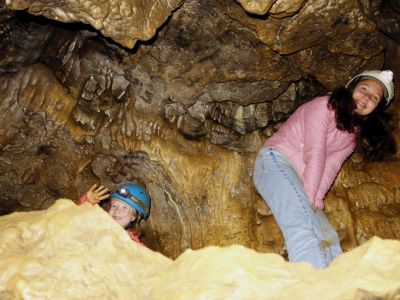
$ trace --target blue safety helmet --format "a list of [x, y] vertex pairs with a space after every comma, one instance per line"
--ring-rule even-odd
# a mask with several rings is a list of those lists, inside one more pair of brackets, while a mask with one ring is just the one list
[[128, 182], [123, 184], [116, 189], [111, 195], [111, 197], [126, 203], [135, 210], [138, 214], [142, 215], [144, 219], [147, 219], [149, 215], [151, 202], [150, 198], [145, 188], [137, 184]]

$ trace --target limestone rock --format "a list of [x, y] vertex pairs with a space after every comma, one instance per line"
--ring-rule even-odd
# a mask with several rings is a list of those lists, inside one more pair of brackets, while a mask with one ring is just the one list
[[271, 7], [274, 3], [276, 1], [272, 0], [262, 1], [242, 0], [240, 0], [236, 2], [238, 2], [243, 6], [245, 10], [251, 13], [260, 14], [265, 14]]
[[247, 12], [260, 15], [263, 15], [267, 13], [280, 18], [290, 16], [296, 13], [301, 7], [305, 1], [303, 0], [290, 1], [286, 0], [266, 0], [262, 1], [246, 0], [235, 0], [240, 3]]
[[77, 206], [68, 199], [60, 199], [48, 210], [24, 213], [15, 213], [0, 218], [0, 299], [97, 299], [101, 298], [124, 299], [313, 299], [364, 299], [368, 298], [395, 299], [400, 295], [400, 241], [384, 240], [375, 237], [363, 245], [339, 257], [326, 270], [317, 270], [307, 263], [289, 263], [277, 254], [262, 254], [238, 245], [227, 247], [207, 247], [198, 251], [188, 250], [174, 261], [131, 241], [127, 233], [100, 208], [88, 204]]
[[16, 213], [0, 219], [1, 224], [0, 239], [2, 241], [0, 267], [2, 271], [0, 275], [0, 293], [2, 299], [17, 299], [22, 298], [41, 299], [81, 299], [109, 297], [116, 299], [141, 298], [149, 292], [146, 282], [148, 276], [157, 276], [159, 268], [171, 266], [170, 260], [152, 251], [133, 242], [120, 226], [115, 222], [99, 207], [93, 207], [88, 204], [78, 206], [69, 200], [60, 200], [47, 211], [39, 211], [28, 213]]
[[148, 1], [128, 0], [93, 1], [89, 0], [79, 1], [80, 0], [55, 2], [47, 0], [24, 1], [16, 0], [7, 0], [7, 4], [11, 9], [18, 10], [23, 10], [27, 9], [31, 14], [40, 15], [53, 20], [69, 23], [78, 22], [89, 24], [106, 36], [129, 48], [133, 48], [137, 40], [149, 40], [155, 35], [157, 28], [161, 26], [175, 9], [179, 6], [182, 0], [159, 1], [155, 0]]
[[[299, 105], [344, 83], [355, 73], [364, 69], [388, 67], [400, 75], [399, 6], [396, 1], [285, 1], [210, 1], [206, 0], [166, 1], [91, 1], [12, 1], [0, 0], [0, 175], [0, 213], [46, 209], [60, 197], [76, 199], [94, 183], [101, 183], [112, 189], [122, 182], [138, 180], [150, 187], [154, 204], [145, 231], [144, 240], [149, 247], [173, 259], [189, 248], [198, 249], [210, 245], [225, 246], [239, 244], [264, 252], [286, 253], [282, 236], [268, 207], [255, 191], [251, 177], [255, 155], [262, 144]], [[399, 177], [399, 155], [391, 161], [375, 164], [365, 164], [354, 155], [345, 165], [326, 199], [326, 213], [338, 232], [344, 249], [349, 251], [375, 235], [389, 239], [400, 239]], [[119, 38], [121, 43], [133, 44], [137, 38], [148, 39], [157, 28], [158, 32], [154, 37], [129, 49], [106, 37]], [[269, 7], [265, 14], [246, 13], [246, 4]], [[53, 22], [56, 10], [65, 14], [65, 23]], [[84, 24], [100, 21], [102, 27], [97, 31]], [[397, 116], [400, 107], [396, 98], [390, 108]], [[132, 13], [136, 10], [136, 18], [124, 18], [123, 12]], [[400, 90], [400, 76], [395, 76], [396, 91]], [[119, 10], [127, 3], [133, 4], [127, 9]], [[138, 37], [136, 31], [151, 35]], [[398, 130], [395, 138], [400, 142]], [[90, 12], [83, 5], [93, 8]]]

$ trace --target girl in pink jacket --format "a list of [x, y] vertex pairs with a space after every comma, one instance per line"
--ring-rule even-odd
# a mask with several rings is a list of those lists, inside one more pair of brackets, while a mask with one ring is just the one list
[[120, 225], [125, 229], [132, 240], [137, 243], [143, 245], [140, 240], [137, 231], [137, 226], [142, 219], [148, 219], [151, 201], [145, 188], [135, 183], [128, 182], [121, 185], [110, 195], [109, 190], [103, 186], [93, 185], [77, 202], [78, 205], [88, 202], [94, 205], [110, 197], [111, 198], [110, 207], [108, 211], [109, 215]]
[[337, 256], [342, 253], [338, 236], [322, 211], [324, 206], [323, 199], [348, 156], [357, 148], [367, 160], [382, 160], [386, 155], [396, 153], [396, 144], [387, 122], [389, 116], [385, 109], [394, 96], [393, 75], [391, 71], [373, 71], [364, 72], [351, 79], [346, 86], [322, 97], [318, 97], [300, 106], [279, 129], [276, 133], [265, 142], [256, 159], [253, 177], [255, 186], [270, 208], [284, 236], [290, 261], [295, 262], [303, 261], [311, 263], [315, 268], [325, 268]]

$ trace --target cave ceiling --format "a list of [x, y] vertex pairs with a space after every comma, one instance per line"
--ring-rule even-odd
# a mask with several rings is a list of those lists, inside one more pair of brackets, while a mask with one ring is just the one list
[[[148, 185], [153, 201], [152, 213], [146, 228], [145, 243], [173, 258], [187, 248], [198, 248], [212, 244], [224, 245], [238, 243], [263, 251], [284, 252], [283, 240], [268, 208], [255, 192], [251, 178], [254, 157], [261, 144], [300, 104], [345, 83], [356, 73], [364, 69], [389, 68], [400, 74], [400, 6], [397, 1], [332, 0], [272, 1], [139, 0], [69, 1], [0, 0], [0, 171], [0, 213], [5, 214], [18, 210], [35, 210], [48, 208], [58, 197], [76, 199], [96, 181], [112, 188], [123, 181], [138, 180]], [[327, 214], [339, 232], [344, 248], [349, 250], [374, 235], [386, 238], [400, 238], [400, 195], [398, 158], [383, 164], [363, 164], [355, 155], [347, 163], [327, 197]], [[400, 106], [396, 101], [390, 108], [396, 115]], [[400, 75], [395, 82], [398, 91]]]

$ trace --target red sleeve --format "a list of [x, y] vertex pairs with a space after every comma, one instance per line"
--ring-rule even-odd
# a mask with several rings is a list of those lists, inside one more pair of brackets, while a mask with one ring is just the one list
[[84, 193], [76, 203], [78, 205], [80, 205], [84, 203], [88, 202], [87, 193], [85, 193], [85, 195]]
[[132, 231], [128, 231], [128, 233], [130, 237], [132, 240], [140, 245], [144, 246], [144, 245], [140, 240], [138, 236], [133, 232]]

